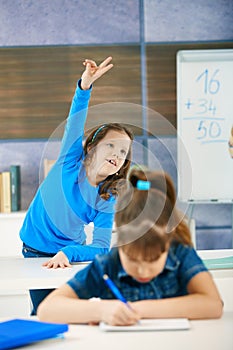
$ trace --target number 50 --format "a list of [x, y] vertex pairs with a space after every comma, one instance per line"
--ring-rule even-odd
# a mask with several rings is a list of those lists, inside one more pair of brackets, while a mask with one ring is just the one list
[[208, 123], [209, 122], [201, 120], [198, 127], [198, 134], [197, 139], [212, 138], [217, 138], [221, 133], [221, 128], [218, 122], [214, 121], [211, 121], [208, 125]]

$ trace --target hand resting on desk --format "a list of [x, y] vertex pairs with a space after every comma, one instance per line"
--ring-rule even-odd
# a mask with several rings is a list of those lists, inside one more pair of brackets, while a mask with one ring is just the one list
[[71, 264], [70, 264], [68, 259], [66, 255], [61, 251], [56, 254], [56, 255], [46, 262], [41, 265], [44, 266], [50, 269], [50, 268], [54, 268], [55, 269], [60, 267], [61, 268], [71, 267]]

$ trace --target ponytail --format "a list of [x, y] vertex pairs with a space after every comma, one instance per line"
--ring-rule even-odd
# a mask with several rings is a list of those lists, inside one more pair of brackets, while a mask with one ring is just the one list
[[[148, 170], [132, 169], [129, 175], [130, 188], [124, 194], [119, 197], [116, 210], [115, 219], [118, 235], [118, 245], [126, 244], [138, 239], [144, 235], [152, 235], [156, 236], [156, 245], [160, 244], [160, 250], [163, 251], [168, 242], [174, 241], [186, 245], [192, 246], [191, 236], [190, 231], [184, 219], [184, 215], [179, 212], [176, 207], [176, 195], [173, 183], [169, 175], [163, 172], [153, 172]], [[144, 222], [150, 222], [150, 226], [146, 225], [147, 229], [143, 232], [142, 227], [145, 227]]]

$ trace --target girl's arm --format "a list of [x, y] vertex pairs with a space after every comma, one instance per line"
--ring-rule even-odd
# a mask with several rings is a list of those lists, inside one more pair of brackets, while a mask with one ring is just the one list
[[76, 294], [68, 284], [62, 286], [58, 289], [51, 293], [49, 295], [39, 306], [37, 313], [38, 316], [41, 321], [61, 323], [98, 323], [103, 321], [112, 325], [129, 325], [134, 324], [139, 320], [139, 315], [135, 312], [134, 312], [122, 302], [117, 300], [105, 300], [79, 299]]
[[70, 262], [87, 261], [92, 261], [97, 254], [105, 254], [109, 251], [111, 243], [113, 221], [114, 219], [114, 209], [115, 201], [112, 197], [110, 201], [105, 201], [102, 210], [106, 210], [97, 214], [94, 223], [94, 227], [93, 234], [92, 243], [88, 245], [69, 245], [63, 248], [53, 257], [44, 263], [42, 264], [48, 268], [55, 268], [62, 267], [60, 268], [71, 267]]
[[89, 261], [94, 259], [97, 254], [104, 254], [108, 253], [111, 244], [112, 230], [114, 218], [115, 199], [116, 198], [112, 197], [108, 200], [101, 200], [102, 205], [98, 204], [98, 212], [96, 216], [93, 221], [94, 225], [92, 236], [92, 240], [91, 244], [87, 245], [78, 245], [64, 247], [61, 251], [65, 254], [70, 262], [85, 261]]
[[73, 159], [78, 159], [82, 155], [83, 149], [82, 144], [84, 132], [84, 128], [86, 120], [88, 110], [88, 106], [91, 94], [91, 89], [85, 91], [81, 89], [81, 80], [78, 80], [77, 86], [71, 105], [63, 136], [60, 154], [59, 159], [63, 161], [69, 161]]
[[223, 304], [214, 282], [209, 272], [200, 272], [192, 278], [187, 285], [188, 295], [178, 297], [154, 300], [147, 300], [131, 303], [133, 309], [143, 318], [180, 318], [197, 319], [220, 318], [223, 311]]
[[39, 319], [48, 322], [73, 323], [85, 323], [98, 320], [99, 316], [98, 303], [92, 303], [87, 300], [78, 299], [77, 295], [69, 285], [65, 284], [58, 289], [51, 293], [39, 306], [37, 313]]
[[113, 57], [108, 57], [98, 66], [94, 61], [87, 59], [83, 62], [85, 69], [80, 80], [79, 80], [75, 94], [73, 98], [68, 117], [62, 142], [61, 150], [60, 155], [60, 160], [64, 161], [65, 157], [67, 161], [71, 160], [67, 158], [75, 159], [79, 158], [82, 153], [82, 143], [84, 132], [84, 127], [86, 120], [89, 102], [91, 94], [91, 88], [92, 84], [114, 66], [110, 63]]
[[68, 246], [64, 248], [60, 251], [53, 257], [49, 260], [43, 263], [42, 266], [44, 266], [48, 268], [53, 268], [55, 269], [60, 267], [63, 268], [67, 267], [71, 267], [70, 261], [71, 262], [72, 262], [92, 261], [95, 257], [97, 255], [107, 254], [109, 250], [109, 248], [94, 247], [90, 245], [78, 245], [80, 246], [74, 245], [76, 246]]

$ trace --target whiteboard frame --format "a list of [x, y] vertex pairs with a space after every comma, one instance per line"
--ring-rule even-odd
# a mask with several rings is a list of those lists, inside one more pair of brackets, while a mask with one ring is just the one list
[[[201, 62], [206, 61], [210, 62], [223, 61], [232, 61], [233, 55], [233, 49], [208, 49], [206, 50], [178, 50], [176, 57], [176, 64], [177, 98], [177, 167], [177, 177], [178, 185], [177, 183], [178, 193], [178, 197], [181, 202], [187, 202], [193, 204], [206, 204], [227, 203], [233, 204], [233, 199], [223, 199], [219, 198], [213, 199], [202, 199], [182, 198], [181, 189], [181, 180], [186, 175], [182, 173], [183, 167], [181, 166], [182, 162], [181, 150], [183, 145], [181, 131], [182, 130], [181, 126], [182, 122], [181, 113], [181, 107], [180, 103], [181, 99], [181, 81], [179, 75], [181, 71], [181, 66], [183, 63], [194, 62]], [[184, 154], [190, 164], [192, 164], [188, 154]]]

